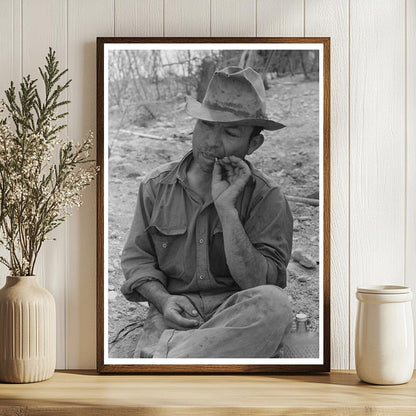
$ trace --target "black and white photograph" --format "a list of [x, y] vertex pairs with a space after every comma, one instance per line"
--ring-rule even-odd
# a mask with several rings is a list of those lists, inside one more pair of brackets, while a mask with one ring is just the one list
[[102, 130], [99, 199], [102, 203], [99, 215], [99, 276], [97, 317], [101, 334], [98, 347], [102, 371], [161, 371], [181, 365], [181, 371], [216, 370], [221, 366], [226, 371], [250, 371], [250, 365], [260, 371], [323, 368], [328, 364], [329, 316], [325, 316], [323, 304], [329, 304], [329, 268], [329, 246], [324, 245], [329, 236], [328, 208], [323, 205], [329, 201], [329, 167], [324, 168], [324, 160], [329, 159], [329, 136], [324, 140], [330, 105], [324, 100], [324, 57], [324, 42], [307, 42], [183, 42], [148, 42], [144, 40], [102, 43], [98, 78], [99, 122]]

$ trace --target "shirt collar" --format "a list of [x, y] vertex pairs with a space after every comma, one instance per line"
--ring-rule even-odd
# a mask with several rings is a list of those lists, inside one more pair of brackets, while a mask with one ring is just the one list
[[192, 160], [193, 156], [192, 155], [192, 150], [188, 152], [187, 152], [177, 165], [161, 182], [162, 183], [169, 184], [173, 184], [178, 180], [183, 183], [186, 179], [186, 172], [189, 165]]

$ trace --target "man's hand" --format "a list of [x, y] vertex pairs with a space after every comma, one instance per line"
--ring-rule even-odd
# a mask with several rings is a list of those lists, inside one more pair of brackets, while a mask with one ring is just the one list
[[188, 298], [184, 296], [172, 295], [166, 301], [163, 306], [162, 312], [167, 324], [173, 329], [182, 330], [199, 327], [204, 321]]
[[220, 160], [216, 160], [214, 166], [212, 176], [211, 192], [213, 200], [218, 212], [222, 212], [234, 209], [237, 198], [241, 192], [250, 177], [251, 173], [250, 169], [244, 161], [236, 156], [227, 156]]

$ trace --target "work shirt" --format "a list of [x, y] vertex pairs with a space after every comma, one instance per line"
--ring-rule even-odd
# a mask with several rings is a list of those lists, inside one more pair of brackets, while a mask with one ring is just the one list
[[[121, 290], [128, 300], [140, 302], [146, 300], [137, 292], [141, 285], [150, 280], [159, 281], [172, 294], [201, 298], [224, 299], [224, 294], [228, 295], [241, 290], [228, 269], [224, 246], [222, 226], [212, 200], [203, 201], [201, 197], [188, 186], [186, 171], [193, 158], [190, 151], [182, 160], [166, 164], [154, 170], [145, 177], [139, 186], [137, 203], [130, 231], [122, 253], [121, 264], [126, 280]], [[291, 256], [293, 219], [288, 203], [280, 190], [249, 164], [252, 174], [237, 200], [236, 205], [240, 220], [248, 237], [255, 249], [265, 257], [264, 267], [259, 265], [258, 271], [262, 284], [276, 285], [283, 288], [286, 286], [286, 267]]]

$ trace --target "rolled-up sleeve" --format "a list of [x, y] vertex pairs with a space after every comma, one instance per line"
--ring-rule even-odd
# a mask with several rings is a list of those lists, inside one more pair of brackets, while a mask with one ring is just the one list
[[286, 275], [286, 268], [290, 260], [292, 247], [293, 227], [293, 218], [290, 208], [286, 199], [278, 188], [271, 188], [263, 195], [250, 213], [250, 215], [245, 224], [244, 228], [252, 244], [265, 258], [267, 262], [267, 267], [263, 271], [265, 283], [268, 284], [276, 285], [282, 288], [286, 287], [287, 278]]
[[146, 301], [139, 293], [137, 289], [145, 282], [153, 280], [159, 281], [162, 285], [166, 286], [166, 275], [159, 269], [157, 259], [152, 241], [148, 232], [149, 224], [153, 209], [154, 201], [153, 191], [149, 182], [142, 182], [139, 187], [137, 202], [131, 227], [128, 236], [127, 241], [122, 252], [121, 261], [122, 270], [126, 279], [120, 290], [128, 300], [137, 302]]

